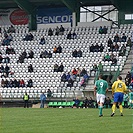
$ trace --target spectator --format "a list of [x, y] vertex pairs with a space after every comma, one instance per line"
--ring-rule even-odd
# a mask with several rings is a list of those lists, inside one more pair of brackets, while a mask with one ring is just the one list
[[88, 103], [89, 101], [87, 97], [86, 97], [84, 101], [83, 99], [83, 103], [82, 107], [84, 108], [88, 108]]
[[22, 51], [22, 55], [24, 59], [27, 58], [27, 53], [25, 49], [23, 53]]
[[4, 59], [3, 57], [3, 63], [10, 63], [10, 59], [7, 55]]
[[106, 108], [111, 108], [111, 99], [109, 97], [105, 100], [105, 104]]
[[44, 104], [46, 99], [46, 97], [44, 93], [43, 92], [40, 96], [40, 102], [41, 100], [40, 108], [44, 108]]
[[63, 35], [65, 30], [63, 26], [61, 24], [60, 29], [60, 33], [58, 34]]
[[33, 83], [32, 79], [29, 79], [28, 82], [27, 87], [33, 87]]
[[80, 84], [82, 87], [86, 87], [85, 80], [83, 77], [80, 83]]
[[1, 87], [5, 87], [5, 82], [3, 78], [1, 81]]
[[75, 68], [72, 70], [72, 74], [74, 75], [77, 75], [77, 71], [78, 72]]
[[69, 72], [68, 73], [66, 76], [66, 80], [68, 81], [69, 80], [71, 76]]
[[120, 50], [119, 52], [119, 56], [124, 56], [126, 52], [126, 48], [124, 44], [123, 45]]
[[31, 33], [27, 34], [26, 34], [25, 38], [22, 40], [27, 41], [31, 41], [35, 38], [34, 37]]
[[6, 76], [8, 77], [10, 70], [9, 66], [6, 64], [5, 69]]
[[114, 42], [116, 42], [116, 43], [120, 41], [120, 38], [117, 33], [114, 37]]
[[8, 37], [5, 37], [2, 42], [3, 47], [4, 46], [6, 46], [10, 45], [10, 41], [9, 41]]
[[48, 32], [48, 36], [52, 36], [53, 34], [53, 32], [51, 28], [49, 28]]
[[81, 75], [81, 71], [80, 68], [77, 68], [77, 76], [80, 76]]
[[89, 75], [86, 73], [83, 77], [86, 83], [87, 81], [88, 83], [89, 77]]
[[84, 67], [81, 72], [80, 76], [83, 76], [88, 73], [87, 72]]
[[77, 107], [76, 108], [80, 107], [79, 106], [80, 102], [81, 101], [77, 98], [72, 100], [74, 101], [73, 108]]
[[103, 34], [107, 34], [107, 29], [105, 25], [102, 30], [103, 32]]
[[40, 44], [43, 44], [41, 45], [45, 44], [45, 40], [44, 36], [43, 36], [40, 41]]
[[101, 43], [99, 47], [98, 53], [99, 52], [103, 52], [104, 47], [102, 43]]
[[2, 61], [4, 58], [3, 59], [2, 55], [0, 55], [0, 63], [2, 63]]
[[124, 108], [128, 108], [128, 94], [126, 93], [124, 93], [123, 102], [124, 100]]
[[94, 64], [92, 69], [90, 71], [90, 77], [93, 70], [96, 74], [96, 72], [98, 69], [98, 68], [96, 64]]
[[8, 33], [15, 33], [15, 29], [12, 24], [10, 28], [9, 26]]
[[70, 77], [68, 81], [67, 87], [73, 87], [73, 82], [74, 82]]
[[25, 83], [23, 79], [21, 79], [20, 82], [20, 87], [25, 87]]
[[10, 35], [6, 38], [10, 41], [8, 42], [13, 41], [13, 38], [11, 34], [8, 34]]
[[47, 93], [47, 97], [50, 98], [52, 97], [52, 93], [50, 89], [48, 89]]
[[79, 49], [77, 52], [77, 57], [82, 57], [82, 51]]
[[29, 54], [28, 58], [34, 58], [34, 53], [31, 49], [30, 52], [27, 54]]
[[112, 47], [110, 46], [114, 44], [113, 43], [111, 39], [112, 38], [109, 38], [108, 43], [108, 47]]
[[129, 37], [127, 41], [127, 46], [131, 47], [132, 45], [132, 43], [130, 37]]
[[31, 63], [28, 67], [28, 72], [33, 72], [33, 68]]
[[72, 39], [72, 35], [70, 30], [67, 36], [67, 39]]
[[90, 47], [90, 52], [94, 52], [95, 47], [93, 43]]
[[53, 53], [57, 53], [57, 47], [55, 45], [53, 52]]
[[49, 56], [47, 51], [45, 50], [43, 54], [43, 57], [46, 58]]
[[125, 34], [123, 32], [122, 41], [122, 42], [126, 42], [127, 38]]
[[74, 57], [77, 57], [77, 50], [75, 49], [72, 53], [73, 58]]
[[0, 69], [0, 73], [4, 73], [4, 67], [1, 63]]
[[110, 59], [112, 60], [112, 64], [110, 65], [117, 65], [117, 60], [115, 56], [114, 58]]
[[94, 101], [91, 96], [88, 101], [88, 107], [93, 108], [94, 108]]
[[63, 72], [64, 68], [63, 64], [61, 62], [61, 64], [58, 68], [58, 72]]
[[57, 48], [57, 52], [55, 53], [62, 53], [62, 47], [59, 45]]
[[74, 82], [76, 79], [76, 75], [73, 74], [73, 72], [70, 76], [70, 80], [71, 78]]
[[99, 34], [103, 34], [103, 29], [101, 25], [99, 29]]
[[56, 63], [54, 66], [54, 72], [58, 72], [58, 69], [59, 67]]
[[60, 32], [60, 30], [58, 26], [57, 26], [55, 30], [55, 35], [57, 35], [58, 36]]
[[67, 80], [67, 76], [64, 72], [62, 76], [61, 75], [61, 80], [62, 82], [66, 82]]
[[104, 57], [104, 61], [110, 61], [110, 55], [107, 53]]
[[52, 58], [52, 54], [49, 50], [48, 57], [48, 58]]
[[77, 33], [76, 35], [75, 30], [72, 34], [72, 39], [76, 39], [77, 37]]
[[131, 81], [131, 74], [128, 70], [128, 72], [125, 79], [125, 83], [128, 87]]

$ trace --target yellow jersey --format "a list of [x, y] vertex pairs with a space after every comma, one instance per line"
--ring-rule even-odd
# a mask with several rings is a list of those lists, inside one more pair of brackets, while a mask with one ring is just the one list
[[124, 82], [120, 80], [116, 81], [115, 81], [112, 86], [112, 93], [119, 92], [124, 93], [127, 89], [127, 88]]

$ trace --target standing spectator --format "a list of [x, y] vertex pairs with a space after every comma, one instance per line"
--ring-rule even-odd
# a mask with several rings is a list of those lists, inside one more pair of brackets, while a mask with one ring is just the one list
[[28, 72], [33, 72], [33, 68], [31, 63], [28, 67]]
[[29, 96], [26, 92], [23, 98], [24, 102], [24, 108], [27, 108], [25, 107], [29, 108], [28, 102], [29, 100]]
[[63, 26], [61, 24], [60, 29], [60, 33], [58, 34], [63, 35], [65, 30]]
[[43, 92], [40, 96], [40, 102], [41, 100], [40, 108], [44, 108], [44, 104], [46, 99], [46, 97], [44, 93]]
[[51, 28], [49, 28], [48, 33], [49, 36], [52, 36], [53, 34], [53, 32]]

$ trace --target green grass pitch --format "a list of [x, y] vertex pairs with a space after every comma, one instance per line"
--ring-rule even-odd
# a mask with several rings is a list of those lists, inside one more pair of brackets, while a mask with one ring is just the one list
[[39, 109], [35, 109], [29, 108], [30, 109], [18, 108], [0, 108], [0, 116], [1, 114], [0, 121], [0, 133], [133, 133], [133, 129], [132, 124], [133, 126], [133, 110], [129, 109], [124, 109], [124, 114], [123, 118], [119, 113], [118, 109], [114, 117], [110, 117], [111, 111], [111, 109], [104, 109], [104, 116], [102, 117], [98, 117], [98, 109], [84, 109], [60, 108], [62, 109], [56, 108]]

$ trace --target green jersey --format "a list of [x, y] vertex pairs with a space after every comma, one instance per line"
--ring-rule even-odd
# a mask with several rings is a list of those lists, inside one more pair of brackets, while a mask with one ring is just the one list
[[133, 100], [133, 92], [130, 92], [129, 95], [129, 100]]
[[97, 93], [100, 94], [104, 94], [105, 96], [106, 92], [107, 87], [108, 89], [108, 85], [107, 81], [106, 81], [102, 79], [98, 80], [97, 80], [95, 84], [95, 85], [97, 89]]

